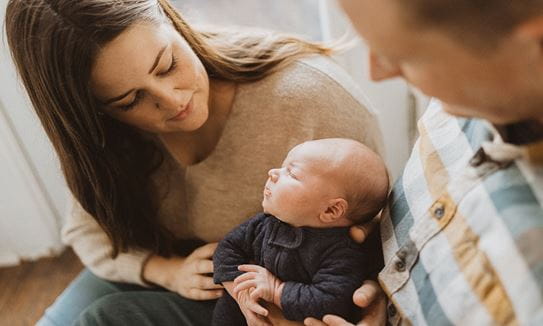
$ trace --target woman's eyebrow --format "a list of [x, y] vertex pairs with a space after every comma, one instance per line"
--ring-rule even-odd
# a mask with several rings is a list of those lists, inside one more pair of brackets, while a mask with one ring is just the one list
[[[149, 74], [151, 74], [155, 69], [160, 61], [161, 58], [163, 54], [167, 47], [167, 45], [164, 45], [158, 53], [152, 66], [148, 73]], [[129, 94], [134, 91], [134, 89], [130, 89], [130, 90], [118, 96], [116, 96], [105, 101], [104, 102], [105, 105], [107, 105], [120, 100], [127, 96]]]

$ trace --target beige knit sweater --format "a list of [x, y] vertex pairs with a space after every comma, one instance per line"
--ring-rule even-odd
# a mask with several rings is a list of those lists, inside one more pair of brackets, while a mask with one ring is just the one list
[[[158, 172], [155, 179], [167, 195], [161, 205], [159, 213], [162, 222], [180, 238], [198, 238], [210, 242], [218, 241], [230, 230], [261, 210], [262, 191], [269, 169], [280, 165], [290, 148], [307, 140], [332, 137], [353, 138], [382, 153], [381, 136], [375, 114], [368, 109], [367, 103], [352, 79], [329, 58], [314, 56], [296, 62], [281, 70], [259, 81], [238, 86], [231, 112], [218, 144], [210, 156], [200, 163], [182, 169], [172, 161]], [[106, 235], [93, 218], [75, 201], [62, 233], [64, 242], [72, 247], [85, 265], [98, 276], [109, 280], [135, 283], [144, 285], [141, 275], [142, 264], [150, 252], [136, 251], [121, 254], [115, 259], [110, 259], [111, 245]]]

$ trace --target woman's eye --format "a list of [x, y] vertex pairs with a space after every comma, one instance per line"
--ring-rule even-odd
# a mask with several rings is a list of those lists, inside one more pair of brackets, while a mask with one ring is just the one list
[[170, 67], [164, 72], [159, 73], [159, 76], [166, 76], [175, 70], [177, 66], [177, 59], [172, 53], [172, 57]]
[[122, 106], [119, 108], [123, 111], [128, 111], [134, 108], [141, 100], [143, 96], [142, 92], [141, 91], [137, 91], [134, 99], [130, 104]]

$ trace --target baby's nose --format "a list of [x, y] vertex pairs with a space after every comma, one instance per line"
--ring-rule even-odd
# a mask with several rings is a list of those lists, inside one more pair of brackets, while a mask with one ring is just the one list
[[270, 169], [268, 172], [268, 174], [272, 182], [276, 182], [278, 178], [278, 169]]

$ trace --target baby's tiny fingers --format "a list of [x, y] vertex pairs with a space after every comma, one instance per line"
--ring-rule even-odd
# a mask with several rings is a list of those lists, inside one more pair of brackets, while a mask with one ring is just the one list
[[238, 270], [248, 272], [257, 272], [262, 269], [264, 268], [258, 265], [246, 264], [243, 265], [239, 265], [238, 268]]
[[234, 283], [240, 283], [250, 279], [254, 279], [256, 276], [256, 274], [252, 272], [247, 272], [239, 276], [234, 279]]
[[251, 287], [255, 287], [255, 282], [251, 280], [249, 280], [236, 285], [234, 288], [234, 292], [237, 296], [237, 293], [243, 290], [250, 289]]

